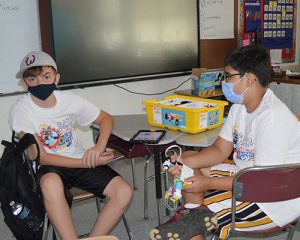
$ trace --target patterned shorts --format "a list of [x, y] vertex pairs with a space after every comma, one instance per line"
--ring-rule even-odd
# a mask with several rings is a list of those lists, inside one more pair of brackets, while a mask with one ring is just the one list
[[[240, 231], [248, 231], [261, 230], [270, 228], [278, 226], [258, 207], [257, 203], [243, 202], [237, 202], [236, 215], [236, 229]], [[204, 202], [208, 207], [211, 210], [217, 214], [219, 227], [217, 233], [216, 233], [220, 239], [227, 239], [230, 232], [231, 226], [231, 205], [232, 191], [213, 191], [205, 196]], [[235, 174], [238, 170], [237, 166], [235, 165], [233, 160], [227, 160], [222, 163], [216, 166], [212, 167], [210, 173], [211, 177], [218, 177], [231, 176]]]

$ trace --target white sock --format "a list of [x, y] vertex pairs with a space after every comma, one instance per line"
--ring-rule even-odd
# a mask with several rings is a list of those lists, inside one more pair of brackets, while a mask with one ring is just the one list
[[185, 208], [192, 209], [200, 206], [201, 204], [187, 203], [184, 205]]

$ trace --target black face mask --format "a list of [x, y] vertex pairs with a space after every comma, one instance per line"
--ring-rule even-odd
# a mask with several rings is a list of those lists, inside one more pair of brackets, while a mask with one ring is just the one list
[[31, 94], [39, 99], [44, 101], [45, 100], [53, 93], [53, 91], [57, 89], [55, 83], [51, 83], [53, 84], [43, 84], [35, 86], [34, 87], [28, 86], [28, 90]]

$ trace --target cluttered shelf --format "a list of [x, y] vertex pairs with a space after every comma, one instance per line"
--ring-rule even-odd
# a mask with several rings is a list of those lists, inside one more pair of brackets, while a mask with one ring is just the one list
[[282, 83], [293, 84], [300, 84], [300, 72], [296, 72], [291, 70], [284, 70], [280, 69], [280, 66], [273, 66], [272, 69], [272, 82], [276, 82], [278, 84]]
[[291, 77], [284, 75], [284, 76], [273, 78], [272, 77], [272, 82], [276, 82], [278, 84], [282, 83], [293, 84], [300, 84], [300, 76], [298, 77]]

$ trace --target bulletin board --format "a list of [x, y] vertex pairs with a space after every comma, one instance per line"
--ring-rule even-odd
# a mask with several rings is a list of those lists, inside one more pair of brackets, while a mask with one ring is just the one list
[[242, 0], [240, 3], [241, 12], [240, 19], [240, 45], [244, 46], [254, 42], [261, 44], [270, 50], [270, 53], [273, 63], [287, 63], [295, 61], [295, 42], [296, 38], [297, 0]]

